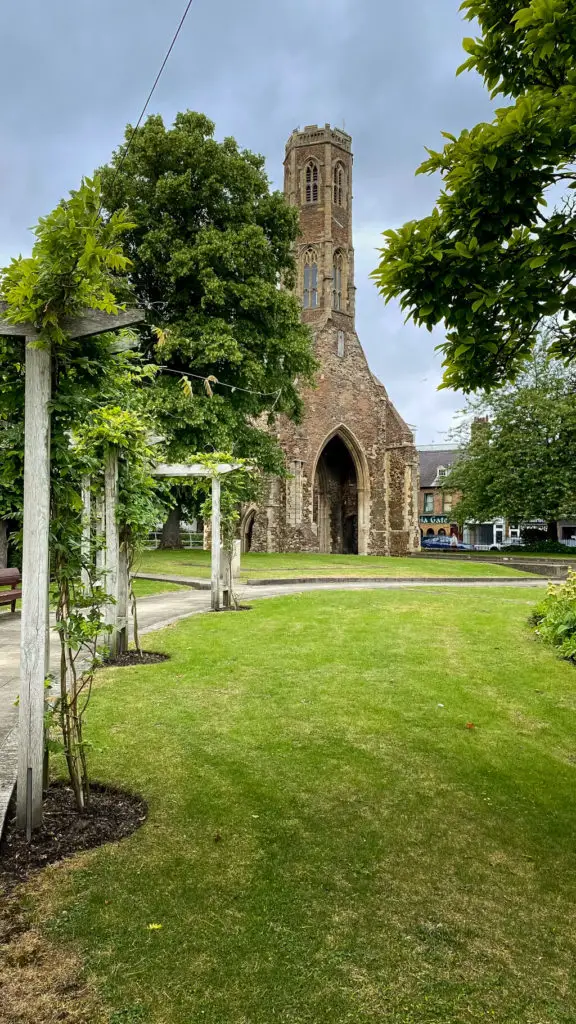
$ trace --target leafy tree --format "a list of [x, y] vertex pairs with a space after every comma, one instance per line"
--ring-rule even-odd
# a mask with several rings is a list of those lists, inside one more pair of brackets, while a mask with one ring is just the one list
[[[147, 310], [150, 329], [143, 345], [148, 357], [163, 366], [148, 397], [150, 409], [165, 440], [168, 460], [185, 460], [193, 452], [228, 450], [271, 472], [283, 471], [283, 458], [272, 436], [266, 431], [267, 419], [281, 413], [298, 420], [303, 408], [297, 384], [311, 382], [315, 367], [309, 330], [302, 324], [298, 302], [287, 288], [294, 280], [293, 246], [298, 234], [298, 217], [280, 192], [271, 193], [262, 157], [240, 150], [233, 139], [214, 140], [214, 125], [201, 114], [188, 112], [178, 114], [172, 127], [167, 129], [160, 116], [152, 116], [135, 133], [128, 125], [125, 142], [114, 155], [111, 164], [101, 170], [105, 209], [111, 214], [127, 207], [135, 224], [124, 236], [124, 251], [131, 261], [130, 281], [140, 305]], [[173, 514], [174, 523], [182, 516], [181, 506]], [[181, 505], [182, 495], [175, 491], [176, 504]]]
[[444, 385], [468, 392], [514, 380], [534, 346], [542, 318], [558, 317], [552, 354], [569, 360], [576, 357], [576, 220], [573, 202], [565, 202], [546, 217], [546, 193], [552, 187], [570, 189], [576, 188], [576, 7], [573, 0], [464, 0], [462, 7], [468, 19], [477, 19], [482, 35], [463, 40], [468, 58], [459, 70], [476, 69], [494, 97], [500, 95], [511, 101], [496, 111], [493, 121], [462, 132], [458, 138], [445, 132], [447, 142], [441, 152], [428, 151], [429, 157], [417, 173], [441, 173], [444, 187], [430, 216], [384, 233], [386, 241], [380, 265], [373, 275], [386, 299], [398, 298], [408, 317], [430, 329], [443, 322], [447, 328], [446, 341], [439, 346], [444, 355]]
[[473, 400], [468, 407], [468, 417], [461, 428], [462, 457], [455, 463], [443, 485], [447, 491], [460, 492], [461, 497], [453, 512], [461, 522], [468, 520], [484, 521], [503, 516], [513, 523], [520, 524], [540, 519], [549, 523], [549, 536], [556, 537], [556, 520], [576, 515], [576, 469], [574, 461], [576, 446], [576, 375], [564, 369], [561, 363], [549, 361], [546, 345], [541, 344], [516, 384], [494, 392], [486, 398]]

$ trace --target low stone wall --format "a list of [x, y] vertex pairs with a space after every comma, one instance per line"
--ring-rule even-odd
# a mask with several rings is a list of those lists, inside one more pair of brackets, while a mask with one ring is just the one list
[[536, 557], [532, 558], [515, 557], [486, 553], [468, 554], [464, 552], [455, 553], [449, 552], [436, 553], [420, 552], [410, 556], [419, 559], [479, 562], [502, 565], [554, 579], [566, 579], [569, 569], [576, 569], [576, 558], [572, 560], [550, 559]]

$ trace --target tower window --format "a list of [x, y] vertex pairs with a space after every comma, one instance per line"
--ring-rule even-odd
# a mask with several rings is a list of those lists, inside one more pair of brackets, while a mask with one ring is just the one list
[[334, 168], [333, 175], [333, 201], [336, 206], [344, 206], [344, 169], [342, 163], [337, 163]]
[[342, 301], [342, 289], [343, 267], [344, 259], [341, 251], [337, 251], [334, 255], [333, 264], [333, 300], [332, 305], [335, 310], [340, 310], [343, 308]]
[[303, 287], [303, 309], [318, 308], [318, 257], [315, 249], [310, 248], [305, 251], [304, 258]]
[[313, 161], [311, 161], [306, 165], [305, 174], [305, 199], [306, 203], [317, 202], [319, 197], [319, 173], [317, 164]]
[[337, 354], [340, 358], [344, 357], [345, 353], [345, 335], [343, 331], [338, 331], [337, 338]]

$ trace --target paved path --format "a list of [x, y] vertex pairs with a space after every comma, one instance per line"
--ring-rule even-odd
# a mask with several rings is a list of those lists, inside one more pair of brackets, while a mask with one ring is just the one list
[[[15, 705], [19, 686], [19, 659], [20, 613], [0, 612], [0, 835], [6, 809], [13, 789], [16, 772], [17, 728], [18, 711]], [[508, 577], [470, 580], [464, 577], [457, 577], [448, 582], [413, 579], [399, 580], [386, 579], [363, 581], [321, 580], [314, 582], [269, 583], [258, 586], [242, 586], [238, 588], [240, 599], [244, 601], [301, 593], [305, 591], [425, 588], [459, 586], [478, 587], [482, 586], [503, 587], [541, 588], [547, 586], [548, 581], [541, 578]], [[175, 621], [210, 610], [210, 593], [204, 589], [198, 590], [189, 586], [184, 590], [140, 598], [138, 602], [140, 630], [142, 634], [165, 627]], [[50, 668], [56, 675], [59, 662], [59, 641], [54, 629], [51, 636], [51, 653]], [[178, 583], [182, 580], [177, 577], [163, 577], [170, 582]]]

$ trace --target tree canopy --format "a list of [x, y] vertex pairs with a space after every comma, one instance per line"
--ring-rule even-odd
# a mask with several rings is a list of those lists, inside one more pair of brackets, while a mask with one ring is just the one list
[[464, 0], [461, 7], [468, 19], [478, 21], [481, 35], [463, 40], [468, 58], [458, 71], [477, 70], [494, 98], [500, 95], [512, 101], [496, 110], [493, 120], [464, 131], [457, 137], [445, 131], [446, 144], [440, 152], [431, 151], [417, 173], [441, 173], [444, 187], [430, 216], [384, 233], [386, 240], [374, 278], [386, 299], [398, 298], [409, 319], [430, 329], [444, 322], [447, 340], [439, 346], [444, 355], [444, 385], [468, 392], [493, 387], [514, 379], [535, 346], [538, 328], [544, 318], [557, 317], [553, 354], [568, 359], [576, 358], [576, 220], [574, 203], [564, 202], [546, 216], [546, 197], [552, 186], [561, 191], [576, 188], [576, 7], [573, 0]]
[[271, 193], [262, 158], [239, 148], [233, 139], [214, 140], [214, 125], [200, 113], [178, 113], [172, 128], [166, 128], [160, 116], [151, 116], [140, 129], [126, 129], [126, 143], [117, 150], [109, 166], [101, 170], [105, 211], [111, 214], [127, 207], [135, 224], [124, 236], [124, 251], [131, 261], [130, 279], [137, 301], [146, 309], [150, 328], [147, 344], [148, 356], [163, 367], [148, 396], [161, 432], [167, 437], [169, 458], [184, 458], [191, 452], [221, 449], [252, 459], [267, 469], [280, 469], [281, 457], [270, 434], [257, 421], [262, 414], [283, 413], [297, 419], [303, 409], [296, 381], [311, 382], [315, 368], [310, 331], [301, 323], [300, 309], [292, 293], [279, 284], [291, 285], [294, 273], [293, 246], [298, 234], [298, 216], [278, 191]]
[[453, 511], [460, 521], [473, 520], [482, 522], [501, 516], [516, 524], [540, 520], [551, 522], [576, 515], [576, 470], [574, 460], [576, 445], [576, 373], [565, 369], [561, 363], [550, 361], [546, 345], [540, 344], [515, 385], [494, 392], [488, 397], [471, 401], [461, 431], [462, 456], [454, 465], [444, 484], [445, 489], [462, 494]]

